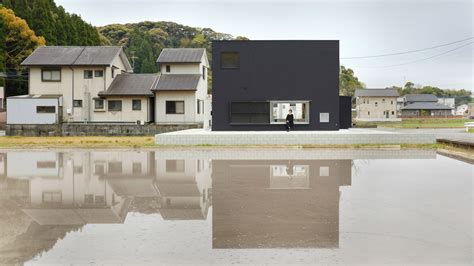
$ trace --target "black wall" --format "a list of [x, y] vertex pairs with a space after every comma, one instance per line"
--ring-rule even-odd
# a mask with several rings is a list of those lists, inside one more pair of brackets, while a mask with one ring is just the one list
[[[267, 124], [253, 125], [231, 125], [230, 120], [230, 102], [284, 100], [310, 100], [310, 123], [306, 125], [295, 125], [295, 130], [336, 130], [340, 128], [339, 117], [339, 41], [330, 41], [213, 41], [213, 59], [212, 63], [213, 77], [213, 104], [212, 129], [217, 131], [228, 130], [282, 130], [284, 126]], [[239, 52], [240, 58], [240, 69], [220, 69], [220, 53], [224, 52]], [[319, 112], [328, 112], [330, 116], [330, 123], [319, 123]]]
[[352, 124], [352, 97], [348, 96], [340, 96], [340, 101], [339, 105], [340, 105], [339, 117], [340, 125], [340, 129], [346, 129], [351, 128]]

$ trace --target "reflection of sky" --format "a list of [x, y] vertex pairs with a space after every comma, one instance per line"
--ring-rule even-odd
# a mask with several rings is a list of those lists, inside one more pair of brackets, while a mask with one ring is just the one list
[[129, 213], [124, 224], [102, 225], [86, 225], [79, 231], [68, 233], [64, 240], [59, 240], [55, 247], [44, 254], [35, 258], [29, 263], [86, 263], [95, 262], [132, 264], [137, 263], [161, 264], [170, 263], [283, 263], [366, 263], [370, 262], [401, 263], [470, 263], [472, 254], [472, 217], [473, 183], [472, 178], [473, 166], [465, 163], [441, 156], [434, 159], [394, 160], [355, 160], [353, 168], [357, 168], [358, 172], [352, 176], [352, 186], [340, 187], [339, 230], [339, 249], [291, 249], [283, 251], [278, 249], [255, 249], [251, 250], [227, 249], [212, 249], [212, 207], [209, 209], [208, 220], [176, 221], [164, 221], [159, 214], [149, 214]]

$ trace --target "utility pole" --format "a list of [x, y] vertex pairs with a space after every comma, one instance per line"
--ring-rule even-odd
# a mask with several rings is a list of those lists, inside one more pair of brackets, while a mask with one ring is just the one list
[[131, 51], [130, 54], [131, 52], [131, 57], [130, 57], [132, 60], [132, 69], [135, 70], [135, 59], [139, 57], [136, 57], [135, 55], [135, 51]]

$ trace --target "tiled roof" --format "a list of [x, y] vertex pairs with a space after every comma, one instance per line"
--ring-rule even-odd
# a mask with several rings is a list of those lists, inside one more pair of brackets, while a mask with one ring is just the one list
[[408, 94], [404, 96], [407, 102], [437, 102], [438, 100], [438, 99], [435, 95], [429, 94]]
[[198, 74], [162, 74], [152, 90], [157, 91], [193, 91], [197, 90], [197, 86], [199, 81], [202, 76]]
[[72, 66], [101, 65], [111, 65], [118, 54], [124, 60], [127, 70], [131, 70], [129, 63], [124, 54], [121, 46], [44, 46], [38, 48], [29, 56], [23, 61], [21, 65], [26, 66]]
[[158, 74], [118, 74], [112, 82], [108, 89], [104, 92], [99, 93], [100, 96], [134, 96], [132, 95], [141, 96], [153, 96], [152, 89], [159, 76]]
[[401, 109], [404, 110], [452, 110], [452, 108], [448, 106], [435, 102], [415, 102], [402, 107]]
[[205, 48], [164, 48], [161, 52], [157, 60], [158, 63], [197, 63], [201, 62], [203, 55], [205, 52]]
[[358, 97], [370, 96], [375, 97], [398, 97], [399, 95], [398, 91], [395, 89], [357, 89], [355, 92], [355, 96]]

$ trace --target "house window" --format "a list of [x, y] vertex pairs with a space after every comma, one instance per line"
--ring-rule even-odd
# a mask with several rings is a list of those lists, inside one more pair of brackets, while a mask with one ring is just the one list
[[377, 102], [373, 103], [376, 105], [374, 106], [378, 106], [378, 103]]
[[87, 204], [93, 204], [94, 202], [94, 195], [92, 194], [85, 194], [84, 197], [84, 203]]
[[385, 99], [382, 99], [382, 102], [385, 103]]
[[367, 103], [366, 102], [365, 98], [364, 100], [363, 98], [363, 104]]
[[108, 103], [108, 111], [122, 111], [122, 101], [120, 100], [109, 100]]
[[84, 79], [92, 79], [93, 77], [93, 70], [84, 70]]
[[115, 76], [115, 69], [113, 66], [111, 69], [111, 75], [113, 79]]
[[329, 113], [320, 113], [320, 123], [329, 123], [330, 120]]
[[206, 78], [206, 67], [204, 66], [202, 66], [202, 77], [204, 81]]
[[104, 72], [102, 71], [104, 70], [95, 70], [94, 73], [94, 77], [103, 77]]
[[95, 165], [95, 169], [94, 171], [96, 175], [100, 175], [105, 174], [105, 166], [102, 164], [97, 164]]
[[42, 81], [55, 82], [60, 82], [61, 80], [61, 68], [42, 68]]
[[94, 102], [94, 108], [97, 110], [103, 110], [105, 108], [104, 104], [104, 100], [102, 99], [95, 99]]
[[221, 52], [220, 57], [220, 65], [221, 69], [239, 69], [240, 67], [240, 56], [238, 52]]
[[394, 111], [392, 111], [391, 114], [394, 115]]
[[139, 99], [133, 99], [132, 102], [132, 110], [137, 110], [137, 111], [141, 110], [141, 100]]
[[36, 113], [55, 113], [56, 111], [56, 110], [55, 106], [37, 106], [36, 109]]
[[166, 65], [166, 71], [168, 74], [171, 70], [171, 66], [170, 65]]
[[368, 115], [370, 116], [370, 111], [368, 111]]
[[393, 99], [391, 102], [392, 106], [393, 104]]
[[269, 102], [232, 102], [230, 108], [230, 118], [231, 123], [238, 124], [268, 124], [270, 121], [270, 107]]
[[82, 174], [83, 172], [83, 167], [81, 166], [74, 166], [73, 169], [73, 173], [76, 174]]
[[55, 191], [53, 192], [43, 192], [42, 195], [42, 202], [45, 203], [61, 203], [62, 201], [62, 192], [60, 191]]
[[184, 172], [185, 168], [185, 161], [183, 160], [166, 160], [166, 172]]
[[185, 110], [184, 107], [184, 101], [166, 101], [166, 114], [184, 114]]
[[74, 100], [73, 103], [73, 107], [81, 108], [82, 106], [82, 100]]
[[56, 167], [56, 161], [38, 161], [37, 164], [36, 163], [38, 169], [55, 169]]

